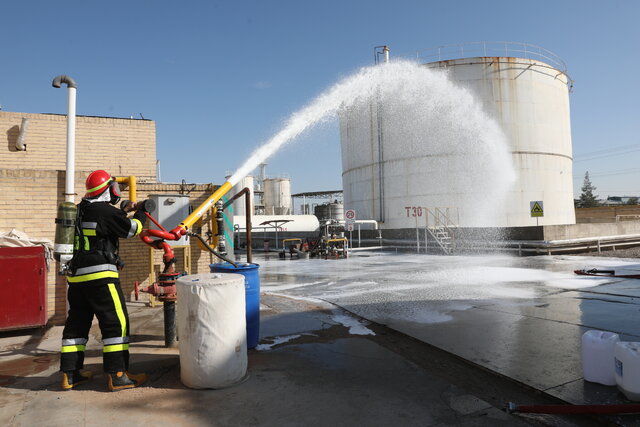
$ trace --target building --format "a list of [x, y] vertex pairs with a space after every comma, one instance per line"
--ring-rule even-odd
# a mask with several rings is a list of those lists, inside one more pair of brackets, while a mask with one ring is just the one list
[[[0, 233], [18, 229], [33, 238], [54, 240], [57, 207], [64, 199], [66, 156], [66, 130], [67, 120], [65, 115], [24, 113], [0, 111], [0, 137], [2, 141], [0, 153]], [[188, 189], [182, 184], [156, 183], [156, 124], [151, 120], [78, 116], [76, 122], [75, 190], [77, 204], [84, 194], [84, 182], [88, 174], [95, 169], [105, 169], [115, 176], [137, 176], [137, 200], [142, 200], [150, 194], [189, 194], [191, 204], [198, 207], [211, 193], [214, 187], [208, 184], [190, 185]], [[152, 250], [138, 239], [121, 240], [120, 254], [126, 265], [119, 276], [126, 295], [132, 295], [135, 280], [142, 286], [154, 282], [158, 271], [162, 268], [161, 251]], [[66, 278], [57, 275], [58, 266], [52, 261], [47, 274], [47, 313], [50, 323], [59, 324], [64, 320], [66, 313]], [[191, 273], [206, 272], [212, 259], [193, 243], [194, 247], [176, 249], [177, 269], [185, 269], [184, 262], [189, 262]], [[208, 216], [195, 229], [209, 230]], [[123, 197], [127, 197], [127, 190], [124, 186]], [[26, 150], [18, 150], [24, 145]], [[23, 120], [27, 119], [28, 127]]]

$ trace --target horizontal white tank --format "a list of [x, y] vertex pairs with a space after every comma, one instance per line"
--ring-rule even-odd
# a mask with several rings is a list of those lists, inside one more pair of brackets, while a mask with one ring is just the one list
[[[417, 156], [407, 156], [407, 152], [416, 152], [416, 147], [407, 147], [403, 133], [384, 122], [379, 127], [377, 109], [384, 111], [385, 106], [371, 105], [367, 108], [353, 109], [341, 118], [344, 202], [345, 209], [356, 209], [359, 218], [383, 220], [382, 228], [411, 228], [424, 223], [424, 218], [416, 218], [415, 212], [423, 212], [424, 208], [453, 208], [461, 226], [484, 226], [477, 221], [478, 216], [491, 215], [491, 226], [506, 227], [536, 225], [536, 218], [531, 218], [530, 201], [543, 201], [544, 217], [537, 218], [539, 225], [576, 223], [573, 202], [572, 157], [569, 100], [569, 78], [565, 73], [539, 60], [508, 57], [475, 57], [427, 63], [426, 67], [443, 70], [456, 85], [466, 88], [480, 101], [485, 112], [495, 120], [504, 133], [517, 179], [501, 202], [495, 206], [483, 204], [482, 213], [463, 201], [473, 196], [482, 201], [481, 192], [470, 196], [462, 183], [452, 190], [443, 191], [440, 185], [443, 170], [456, 174], [472, 173], [473, 165], [465, 170], [458, 165], [458, 170], [447, 170], [441, 157], [423, 153]], [[379, 139], [383, 149], [383, 167], [379, 167]], [[436, 131], [424, 140], [439, 138]]]
[[[277, 220], [278, 221], [288, 220], [290, 222], [284, 223], [278, 223], [279, 227], [278, 231], [303, 232], [314, 232], [319, 230], [319, 223], [318, 218], [314, 215], [255, 215], [251, 218], [252, 230], [256, 231], [275, 231], [274, 225], [260, 225], [265, 222]], [[234, 227], [241, 232], [244, 232], [246, 227], [246, 217], [236, 215], [234, 218]]]
[[289, 178], [267, 178], [263, 180], [264, 191], [264, 199], [265, 213], [269, 215], [288, 215], [292, 213], [291, 206], [291, 184]]

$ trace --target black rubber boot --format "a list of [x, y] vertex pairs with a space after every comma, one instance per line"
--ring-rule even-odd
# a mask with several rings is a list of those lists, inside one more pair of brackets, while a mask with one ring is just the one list
[[63, 376], [61, 384], [61, 388], [64, 390], [70, 390], [78, 386], [88, 382], [92, 377], [93, 373], [89, 371], [81, 372], [78, 369], [73, 371], [63, 372]]
[[117, 391], [137, 387], [144, 383], [147, 379], [147, 374], [133, 374], [126, 372], [108, 373], [108, 388], [112, 391]]

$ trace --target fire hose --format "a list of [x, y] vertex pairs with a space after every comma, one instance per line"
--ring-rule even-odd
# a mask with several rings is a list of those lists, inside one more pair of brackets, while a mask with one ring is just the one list
[[555, 405], [519, 405], [509, 401], [507, 409], [508, 413], [531, 413], [554, 414], [625, 414], [640, 413], [640, 404], [610, 404], [580, 405], [563, 404]]

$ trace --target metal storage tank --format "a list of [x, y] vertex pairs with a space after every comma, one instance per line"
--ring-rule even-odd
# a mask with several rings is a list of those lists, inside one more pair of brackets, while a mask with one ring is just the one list
[[[253, 176], [249, 175], [241, 179], [233, 188], [228, 197], [231, 197], [244, 189], [248, 187], [250, 190], [251, 212], [253, 215], [254, 188], [254, 180]], [[246, 215], [246, 210], [245, 206], [246, 204], [246, 200], [244, 196], [237, 198], [232, 205], [234, 215]]]
[[[505, 134], [517, 177], [506, 198], [492, 215], [495, 227], [536, 226], [536, 218], [531, 218], [530, 201], [543, 201], [544, 217], [538, 219], [540, 225], [576, 223], [573, 202], [572, 153], [569, 101], [569, 94], [572, 84], [562, 60], [550, 52], [538, 47], [517, 43], [455, 45], [451, 49], [437, 48], [418, 56], [418, 60], [427, 67], [444, 71], [455, 84], [471, 91], [481, 103], [485, 112], [495, 120]], [[401, 133], [386, 130], [384, 121], [381, 126], [377, 120], [378, 109], [384, 110], [385, 106], [372, 104], [369, 108], [354, 109], [342, 116], [340, 126], [343, 163], [344, 206], [358, 211], [358, 217], [383, 221], [383, 228], [393, 229], [410, 228], [420, 225], [415, 217], [416, 211], [423, 215], [423, 208], [457, 208], [461, 195], [439, 194], [437, 189], [439, 177], [426, 167], [431, 160], [425, 159], [418, 167], [415, 158], [403, 158], [402, 147], [405, 142]], [[460, 226], [479, 226], [474, 221], [474, 213], [467, 208], [465, 212], [456, 212]], [[384, 159], [380, 168], [378, 153], [380, 140], [384, 141]], [[413, 174], [414, 179], [407, 179], [407, 174]], [[495, 52], [500, 56], [485, 56]]]
[[343, 204], [336, 201], [337, 202], [330, 202], [314, 206], [314, 215], [320, 220], [325, 220], [329, 219], [334, 220], [344, 220], [344, 209]]
[[291, 214], [291, 186], [289, 178], [266, 178], [263, 183], [264, 187], [264, 197], [265, 213], [268, 215], [287, 215]]
[[326, 219], [328, 215], [327, 210], [327, 205], [325, 204], [319, 204], [321, 205], [316, 205], [314, 208], [314, 214], [319, 220], [322, 219]]

